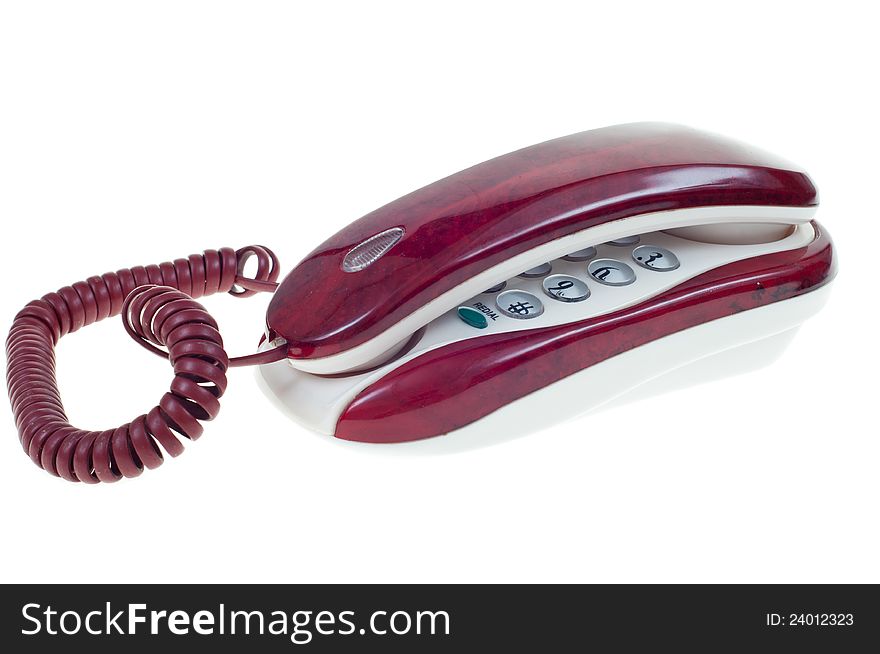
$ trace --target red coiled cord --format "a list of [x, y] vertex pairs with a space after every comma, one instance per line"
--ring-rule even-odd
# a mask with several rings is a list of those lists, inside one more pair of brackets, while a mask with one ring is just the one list
[[[184, 450], [178, 435], [194, 441], [203, 433], [201, 421], [214, 419], [219, 410], [219, 399], [227, 388], [226, 371], [229, 366], [266, 363], [286, 357], [285, 345], [254, 355], [229, 359], [213, 317], [193, 299], [223, 291], [242, 298], [277, 288], [278, 260], [268, 247], [250, 246], [239, 251], [224, 248], [157, 265], [127, 269], [90, 278], [31, 302], [16, 316], [7, 341], [7, 378], [8, 390], [22, 446], [34, 462], [48, 472], [68, 480], [88, 483], [109, 482], [140, 475], [144, 468], [156, 468], [164, 461], [160, 446], [173, 457]], [[157, 406], [123, 426], [101, 432], [76, 429], [67, 420], [55, 378], [55, 345], [62, 336], [121, 312], [126, 331], [146, 348], [169, 359], [174, 369], [174, 381]], [[255, 256], [258, 264], [255, 278], [243, 277], [245, 262]]]

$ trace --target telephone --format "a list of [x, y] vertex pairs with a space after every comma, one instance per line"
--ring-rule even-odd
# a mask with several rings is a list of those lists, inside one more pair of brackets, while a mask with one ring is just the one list
[[[825, 303], [837, 267], [831, 237], [813, 218], [818, 204], [817, 190], [804, 170], [751, 146], [684, 126], [639, 122], [583, 132], [528, 147], [466, 169], [394, 201], [353, 222], [310, 253], [277, 285], [278, 261], [268, 248], [221, 249], [155, 266], [140, 267], [94, 277], [32, 302], [17, 316], [7, 342], [9, 391], [23, 446], [37, 464], [62, 478], [93, 483], [134, 476], [163, 462], [162, 449], [174, 456], [183, 450], [180, 438], [196, 439], [202, 432], [201, 422], [216, 416], [230, 366], [257, 364], [263, 389], [299, 423], [341, 439], [374, 443], [412, 441], [452, 433], [465, 439], [470, 430], [504, 431], [512, 425], [539, 427], [551, 417], [581, 412], [660, 379], [674, 379], [677, 371], [748, 351], [764, 356]], [[68, 425], [54, 379], [54, 343], [64, 334], [120, 312], [127, 332], [146, 348], [171, 360], [175, 374], [171, 388], [153, 410], [114, 430], [92, 433]], [[265, 333], [256, 355], [229, 359], [215, 322], [194, 299], [219, 290], [245, 297], [259, 291], [275, 291], [267, 313]], [[244, 276], [246, 261], [257, 258], [256, 276]]]

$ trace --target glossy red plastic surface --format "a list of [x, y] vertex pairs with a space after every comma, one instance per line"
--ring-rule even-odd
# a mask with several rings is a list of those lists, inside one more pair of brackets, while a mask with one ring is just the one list
[[796, 250], [765, 255], [722, 266], [686, 282], [646, 302], [601, 317], [561, 326], [475, 338], [434, 350], [398, 368], [359, 394], [338, 420], [336, 436], [344, 439], [371, 442], [396, 442], [420, 439], [447, 433], [472, 422], [513, 401], [587, 367], [658, 338], [712, 320], [793, 297], [814, 290], [834, 277], [835, 265], [831, 240], [816, 224], [817, 237], [810, 245]]
[[[640, 123], [583, 132], [529, 147], [474, 166], [403, 197], [359, 219], [318, 247], [288, 275], [274, 296], [267, 314], [268, 328], [288, 341], [291, 358], [317, 358], [335, 354], [371, 339], [435, 297], [488, 268], [543, 243], [606, 222], [648, 212], [714, 205], [759, 205], [808, 206], [817, 204], [817, 191], [806, 174], [782, 160], [735, 141], [677, 125]], [[358, 273], [343, 273], [341, 263], [348, 250], [370, 237], [394, 226], [407, 230], [403, 238], [375, 263]]]

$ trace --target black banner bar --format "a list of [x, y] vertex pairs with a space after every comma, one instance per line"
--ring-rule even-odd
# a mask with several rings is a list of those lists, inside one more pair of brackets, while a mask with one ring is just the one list
[[159, 647], [161, 652], [192, 651], [193, 646], [248, 648], [247, 652], [336, 652], [380, 648], [385, 652], [436, 652], [483, 646], [520, 651], [602, 646], [627, 650], [648, 644], [690, 651], [712, 651], [718, 648], [766, 646], [777, 651], [851, 651], [856, 647], [880, 642], [880, 595], [875, 585], [610, 585], [606, 586], [496, 585], [210, 585], [188, 586], [148, 585], [3, 585], [0, 636], [6, 651], [45, 651], [66, 646], [87, 648], [89, 652], [117, 652], [137, 646]]

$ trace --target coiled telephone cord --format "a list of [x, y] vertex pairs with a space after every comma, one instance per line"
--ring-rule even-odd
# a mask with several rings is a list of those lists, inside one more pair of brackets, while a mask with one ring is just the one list
[[[203, 432], [202, 422], [213, 419], [219, 411], [219, 402], [227, 386], [226, 370], [232, 366], [260, 364], [284, 359], [287, 351], [284, 345], [251, 356], [229, 358], [215, 321], [195, 299], [223, 291], [240, 298], [277, 288], [278, 259], [270, 249], [260, 246], [248, 246], [237, 251], [227, 247], [157, 265], [141, 266], [89, 278], [30, 302], [15, 318], [6, 343], [8, 391], [22, 447], [36, 464], [51, 474], [70, 480], [92, 484], [139, 476], [145, 468], [156, 468], [164, 462], [162, 450], [175, 457], [185, 449], [180, 437], [195, 441]], [[126, 331], [147, 349], [169, 359], [175, 374], [169, 390], [150, 411], [115, 429], [93, 431], [78, 429], [68, 422], [59, 393], [55, 371], [55, 346], [61, 337], [105, 318], [121, 314]], [[251, 257], [257, 258], [257, 272], [253, 278], [244, 277], [244, 266]]]

